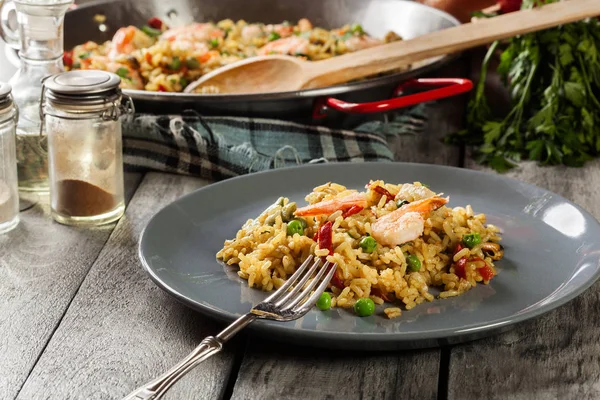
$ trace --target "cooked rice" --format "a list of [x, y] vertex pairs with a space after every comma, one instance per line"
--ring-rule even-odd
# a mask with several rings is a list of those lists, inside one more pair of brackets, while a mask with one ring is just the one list
[[[321, 60], [385, 43], [402, 39], [392, 31], [382, 39], [376, 39], [365, 33], [359, 25], [347, 25], [341, 28], [328, 30], [313, 26], [306, 18], [293, 25], [285, 21], [279, 24], [248, 23], [242, 20], [235, 22], [228, 19], [214, 23], [195, 23], [169, 29], [163, 24], [161, 30], [154, 31], [146, 27], [141, 29], [131, 26], [120, 28], [113, 40], [100, 44], [90, 41], [75, 47], [69, 54], [70, 61], [65, 63], [66, 69], [98, 69], [116, 73], [122, 77], [122, 88], [169, 92], [181, 92], [190, 83], [207, 73], [236, 61], [257, 55], [288, 54], [312, 61]], [[218, 87], [198, 88], [201, 93], [218, 93]]]
[[[391, 318], [399, 317], [402, 312], [400, 306], [408, 310], [426, 301], [432, 301], [435, 297], [430, 292], [429, 287], [440, 288], [440, 299], [461, 295], [479, 283], [488, 284], [482, 275], [482, 267], [495, 276], [497, 272], [492, 259], [481, 247], [487, 242], [497, 243], [501, 240], [498, 227], [486, 224], [486, 215], [475, 214], [470, 206], [452, 208], [444, 206], [432, 212], [425, 220], [425, 227], [422, 236], [413, 241], [394, 247], [387, 247], [378, 243], [375, 251], [370, 254], [363, 251], [359, 245], [360, 239], [371, 233], [371, 227], [376, 219], [397, 209], [396, 201], [389, 201], [372, 188], [380, 185], [393, 195], [412, 201], [436, 195], [420, 183], [397, 185], [376, 181], [370, 183], [365, 193], [369, 206], [357, 214], [344, 218], [340, 210], [332, 214], [304, 218], [307, 225], [303, 235], [287, 236], [287, 224], [284, 219], [296, 205], [286, 198], [282, 198], [258, 217], [247, 221], [232, 240], [226, 240], [223, 248], [217, 253], [217, 257], [228, 264], [239, 268], [238, 275], [247, 280], [249, 286], [267, 291], [279, 288], [284, 282], [309, 255], [325, 257], [328, 261], [338, 264], [337, 274], [343, 283], [344, 289], [331, 285], [332, 307], [351, 308], [357, 299], [369, 297], [377, 304], [388, 302], [393, 305], [384, 309], [385, 316]], [[310, 205], [325, 200], [344, 197], [356, 192], [338, 184], [328, 183], [314, 189], [305, 199]], [[319, 249], [317, 243], [312, 239], [318, 230], [326, 221], [333, 221], [333, 255], [326, 249]], [[465, 234], [480, 233], [481, 244], [454, 252]], [[407, 255], [414, 255], [422, 262], [419, 272], [409, 272], [406, 259]], [[455, 273], [456, 261], [464, 257], [468, 259], [463, 279]]]

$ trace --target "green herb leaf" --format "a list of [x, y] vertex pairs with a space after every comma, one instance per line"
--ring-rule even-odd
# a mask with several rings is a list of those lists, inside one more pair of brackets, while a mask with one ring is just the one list
[[162, 33], [162, 31], [158, 29], [155, 29], [149, 26], [145, 25], [140, 29], [148, 36], [151, 37], [156, 37], [161, 35]]
[[129, 70], [125, 67], [121, 67], [117, 69], [116, 73], [119, 77], [124, 78], [128, 78], [129, 76]]

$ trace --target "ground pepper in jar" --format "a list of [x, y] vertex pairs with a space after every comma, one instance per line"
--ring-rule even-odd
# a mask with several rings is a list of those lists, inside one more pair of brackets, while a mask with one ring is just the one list
[[56, 204], [56, 211], [64, 215], [68, 215], [76, 217], [86, 217], [98, 215], [106, 213], [114, 209], [117, 204], [115, 194], [110, 193], [99, 187], [85, 181], [70, 179], [57, 181], [58, 198]]

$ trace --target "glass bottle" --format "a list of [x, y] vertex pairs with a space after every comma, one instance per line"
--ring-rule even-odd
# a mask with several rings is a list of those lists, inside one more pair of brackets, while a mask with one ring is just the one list
[[[9, 82], [13, 89], [14, 102], [19, 108], [19, 120], [17, 126], [17, 165], [20, 191], [48, 192], [48, 182], [47, 139], [40, 130], [41, 124], [39, 112], [39, 103], [43, 78], [64, 71], [63, 58], [63, 31], [64, 15], [74, 0], [10, 0], [6, 2], [0, 1], [1, 8], [0, 34], [7, 44], [19, 51], [21, 67]], [[8, 18], [11, 10], [15, 10], [17, 15], [18, 31], [12, 30], [9, 25]]]
[[117, 220], [122, 216], [125, 208], [123, 170], [121, 117], [133, 114], [133, 103], [129, 97], [123, 96], [119, 88], [121, 81], [117, 75], [103, 71], [87, 70], [78, 70], [54, 75], [45, 80], [40, 109], [48, 139], [49, 171], [51, 212], [54, 219], [60, 223], [70, 225], [97, 225], [109, 223]]
[[18, 112], [12, 101], [10, 85], [5, 84], [0, 82], [0, 234], [7, 232], [15, 228], [19, 222], [19, 200], [17, 186], [16, 154], [15, 145], [15, 137], [16, 123]]

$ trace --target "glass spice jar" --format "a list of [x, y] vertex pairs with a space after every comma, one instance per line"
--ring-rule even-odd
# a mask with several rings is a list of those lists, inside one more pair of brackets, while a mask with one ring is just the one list
[[52, 216], [57, 222], [68, 225], [100, 225], [118, 220], [124, 213], [124, 192], [122, 146], [121, 117], [134, 112], [133, 103], [129, 97], [122, 94], [119, 88], [120, 79], [117, 75], [103, 71], [87, 70], [79, 70], [53, 75], [44, 81], [40, 106], [40, 111], [48, 141], [50, 196]]
[[15, 228], [19, 222], [19, 203], [16, 152], [16, 125], [18, 118], [18, 112], [11, 95], [12, 90], [10, 85], [0, 82], [0, 234], [7, 232]]

